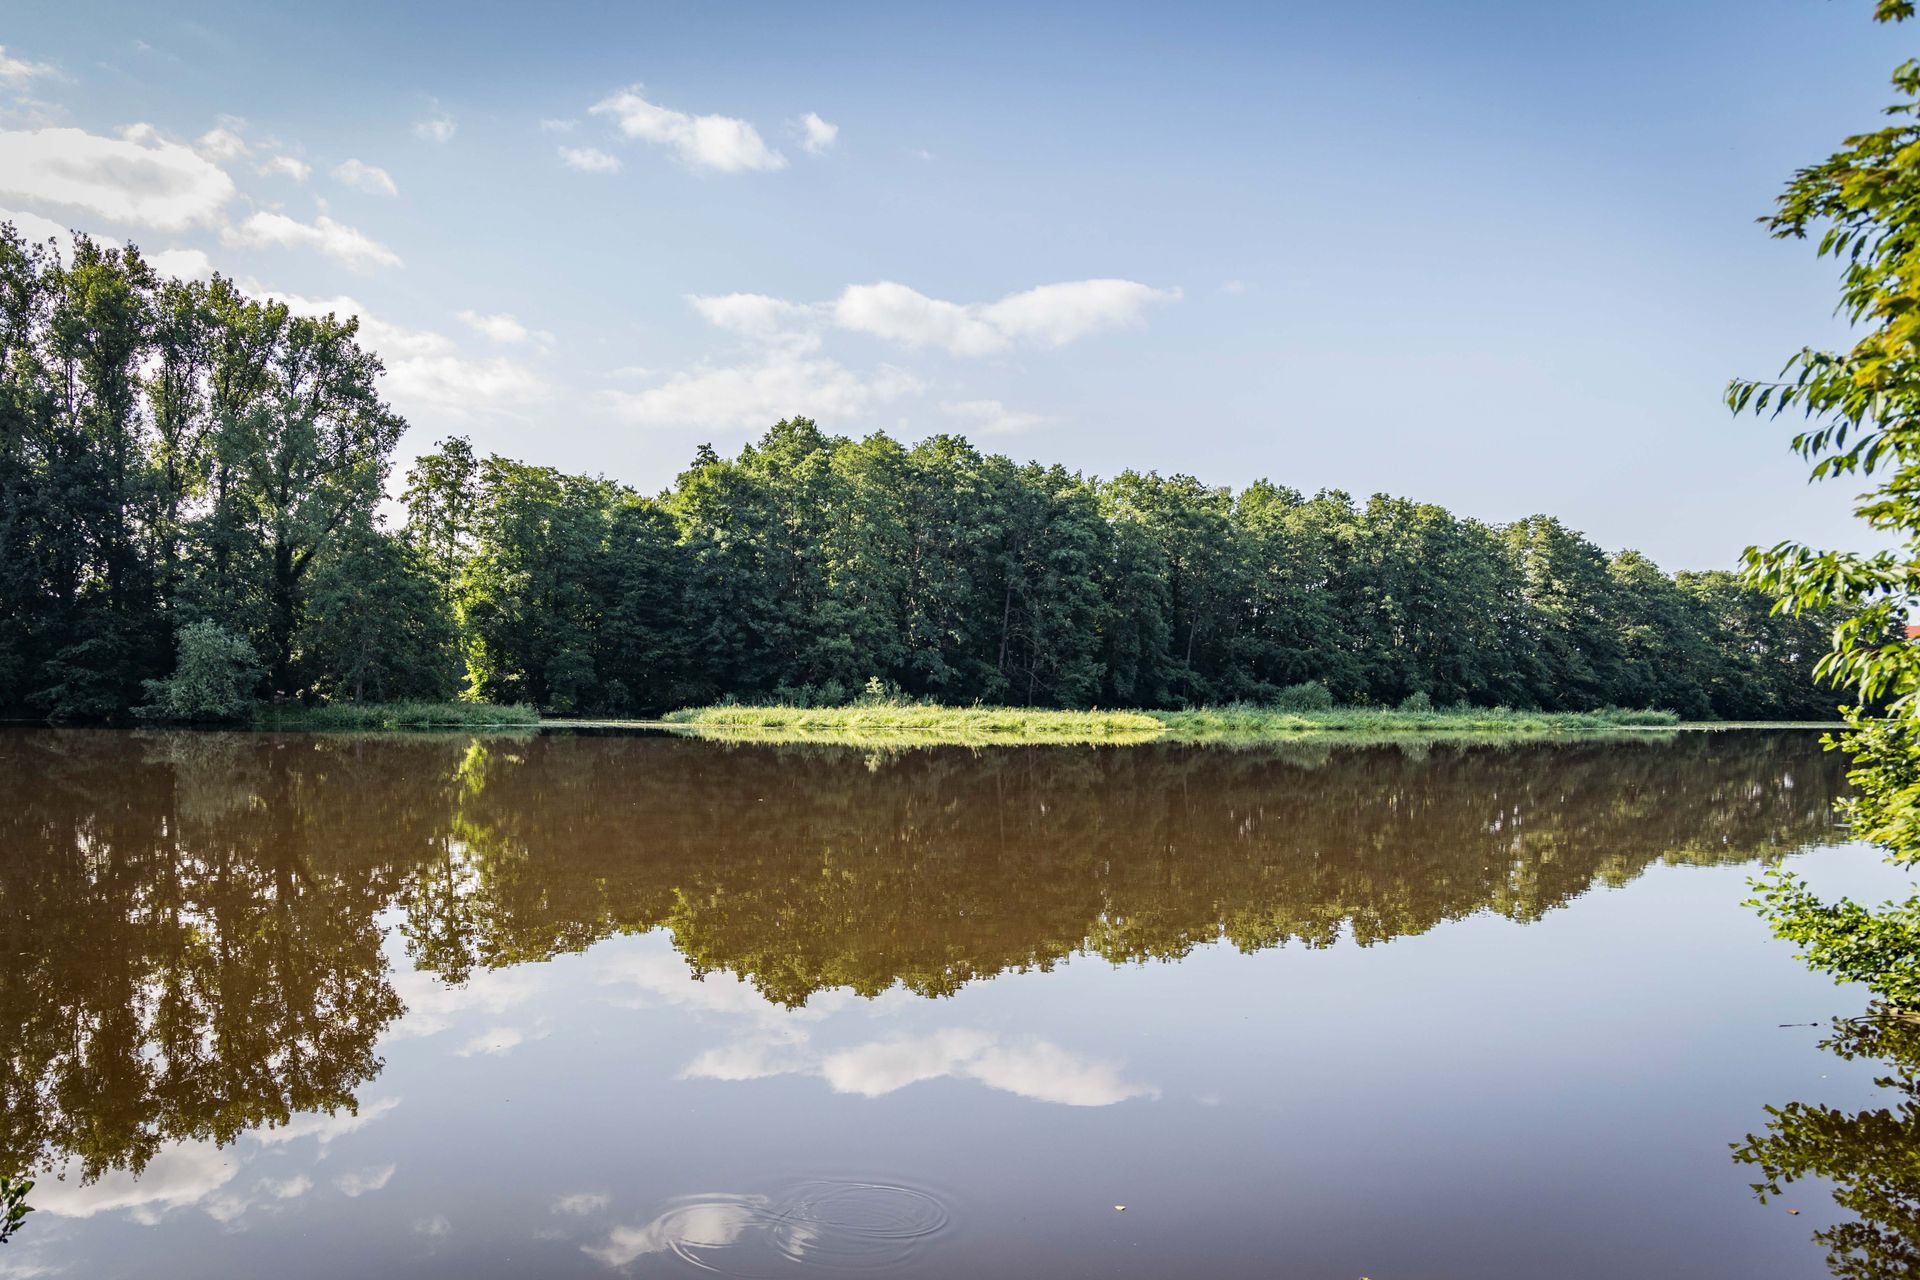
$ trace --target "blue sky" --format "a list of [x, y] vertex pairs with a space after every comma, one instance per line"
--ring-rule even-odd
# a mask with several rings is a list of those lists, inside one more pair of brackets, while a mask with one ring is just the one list
[[1546, 510], [1611, 548], [1638, 546], [1672, 569], [1729, 566], [1749, 542], [1859, 543], [1843, 487], [1808, 487], [1782, 424], [1731, 421], [1718, 400], [1728, 376], [1771, 373], [1799, 345], [1835, 341], [1833, 273], [1801, 246], [1771, 242], [1754, 223], [1790, 172], [1874, 122], [1914, 32], [1873, 26], [1866, 0], [1702, 0], [1683, 4], [1422, 3], [1205, 5], [595, 4], [41, 4], [0, 19], [0, 207], [35, 236], [72, 226], [140, 246], [183, 274], [215, 269], [302, 306], [355, 309], [390, 366], [387, 393], [413, 424], [406, 455], [458, 431], [484, 449], [661, 488], [705, 440], [728, 452], [779, 416], [806, 412], [840, 433], [962, 431], [989, 448], [1105, 475], [1129, 467], [1413, 496], [1495, 523]]

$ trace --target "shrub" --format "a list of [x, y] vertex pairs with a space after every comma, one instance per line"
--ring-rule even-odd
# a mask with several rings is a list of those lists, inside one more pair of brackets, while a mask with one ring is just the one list
[[263, 674], [257, 655], [248, 640], [208, 620], [183, 627], [177, 636], [176, 665], [171, 679], [144, 681], [148, 704], [135, 709], [140, 718], [161, 721], [228, 721], [244, 717], [254, 705], [253, 692]]
[[1430, 696], [1425, 690], [1417, 690], [1403, 699], [1399, 706], [1399, 711], [1411, 713], [1429, 713], [1433, 711], [1434, 705]]
[[1281, 688], [1272, 699], [1273, 709], [1297, 712], [1323, 711], [1333, 708], [1334, 700], [1332, 694], [1324, 685], [1316, 681], [1310, 681]]

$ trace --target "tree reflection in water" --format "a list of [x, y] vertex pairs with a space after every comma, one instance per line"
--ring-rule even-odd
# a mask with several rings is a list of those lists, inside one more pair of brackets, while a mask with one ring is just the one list
[[1771, 1118], [1765, 1132], [1734, 1146], [1735, 1161], [1757, 1167], [1761, 1178], [1753, 1188], [1763, 1203], [1782, 1194], [1785, 1187], [1804, 1178], [1821, 1178], [1831, 1185], [1834, 1202], [1853, 1218], [1814, 1232], [1814, 1240], [1826, 1249], [1829, 1269], [1842, 1280], [1882, 1280], [1886, 1277], [1920, 1275], [1920, 1019], [1876, 1010], [1859, 1019], [1838, 1019], [1821, 1047], [1848, 1061], [1867, 1060], [1886, 1068], [1874, 1083], [1892, 1096], [1888, 1105], [1850, 1113], [1825, 1105], [1797, 1102], [1767, 1109]]
[[413, 964], [446, 980], [581, 950], [612, 934], [664, 929], [698, 972], [729, 971], [789, 1007], [829, 988], [943, 996], [974, 980], [1090, 952], [1116, 962], [1173, 958], [1222, 939], [1246, 951], [1285, 945], [1378, 944], [1481, 911], [1529, 922], [1596, 886], [1623, 884], [1654, 863], [1732, 863], [1786, 852], [1826, 837], [1843, 766], [1804, 735], [1734, 734], [1510, 745], [1222, 750], [1188, 748], [931, 750], [874, 759], [853, 751], [595, 737], [345, 737], [0, 730], [0, 932], [12, 955], [0, 972], [0, 1024], [19, 1031], [0, 1063], [0, 1170], [137, 1171], [169, 1141], [220, 1142], [306, 1112], [347, 1110], [380, 1068], [377, 1041], [403, 1012], [382, 942], [396, 929]]

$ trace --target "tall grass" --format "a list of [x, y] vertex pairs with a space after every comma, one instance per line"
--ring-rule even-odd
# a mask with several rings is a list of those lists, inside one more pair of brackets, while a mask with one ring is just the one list
[[997, 707], [953, 707], [890, 701], [836, 707], [724, 705], [675, 711], [664, 721], [704, 737], [799, 742], [843, 742], [855, 745], [1032, 743], [1037, 744], [1137, 743], [1158, 740], [1188, 743], [1247, 742], [1323, 733], [1390, 735], [1493, 735], [1580, 732], [1674, 725], [1679, 718], [1671, 712], [1610, 709], [1576, 713], [1521, 711], [1505, 708], [1430, 708], [1417, 710], [1332, 707], [1318, 710], [1292, 710], [1248, 704], [1179, 711], [1074, 711]]

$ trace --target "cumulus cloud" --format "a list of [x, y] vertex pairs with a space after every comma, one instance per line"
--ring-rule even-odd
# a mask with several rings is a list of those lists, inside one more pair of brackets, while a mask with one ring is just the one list
[[1063, 346], [1089, 334], [1139, 322], [1150, 305], [1180, 298], [1179, 289], [1162, 290], [1127, 280], [1097, 279], [1044, 285], [985, 304], [963, 304], [930, 297], [895, 281], [849, 286], [831, 303], [808, 305], [760, 294], [692, 295], [688, 300], [710, 324], [761, 341], [795, 341], [823, 324], [878, 337], [912, 348], [936, 347], [964, 357], [997, 353], [1018, 344], [1046, 347]]
[[393, 178], [383, 169], [350, 157], [331, 171], [334, 179], [343, 185], [371, 194], [395, 196], [399, 193]]
[[838, 126], [827, 121], [814, 112], [808, 112], [798, 121], [802, 134], [802, 146], [808, 153], [816, 155], [823, 154], [835, 144], [839, 130]]
[[13, 196], [31, 204], [81, 212], [95, 218], [169, 231], [217, 222], [236, 189], [223, 168], [191, 148], [165, 139], [149, 126], [135, 124], [114, 138], [66, 126], [17, 131], [0, 131], [0, 196]]
[[0, 44], [0, 85], [20, 86], [36, 79], [57, 77], [58, 73], [55, 67], [49, 63], [37, 62], [8, 53], [6, 46]]
[[435, 101], [431, 103], [430, 113], [412, 126], [413, 135], [420, 140], [436, 144], [445, 144], [451, 141], [457, 129], [457, 121]]
[[256, 167], [256, 172], [264, 176], [286, 176], [297, 182], [304, 182], [311, 174], [311, 165], [292, 156], [282, 155], [275, 155]]
[[334, 1186], [349, 1198], [356, 1198], [364, 1194], [384, 1188], [397, 1171], [397, 1165], [390, 1163], [386, 1165], [347, 1173], [334, 1178]]
[[615, 1227], [604, 1244], [596, 1246], [581, 1246], [583, 1252], [612, 1268], [624, 1268], [644, 1255], [673, 1251], [683, 1254], [733, 1245], [754, 1228], [765, 1225], [767, 1200], [761, 1196], [710, 1195], [686, 1199], [645, 1225]]
[[554, 1213], [572, 1216], [584, 1216], [605, 1209], [610, 1203], [610, 1195], [600, 1192], [582, 1192], [566, 1195], [556, 1200], [552, 1207]]
[[280, 212], [256, 211], [237, 225], [222, 230], [222, 238], [229, 244], [252, 247], [264, 246], [314, 249], [354, 267], [402, 265], [398, 255], [358, 230], [321, 213], [312, 223], [304, 223]]
[[884, 368], [871, 376], [859, 375], [831, 359], [804, 350], [775, 349], [745, 363], [725, 366], [703, 366], [676, 374], [660, 385], [633, 392], [615, 391], [604, 393], [616, 414], [632, 426], [647, 428], [680, 428], [722, 431], [751, 429], [797, 413], [828, 419], [858, 418], [883, 402], [922, 388], [918, 379], [903, 370]]
[[502, 313], [488, 315], [469, 310], [458, 312], [458, 317], [463, 323], [494, 342], [509, 344], [525, 343], [536, 336], [549, 340], [551, 335], [543, 334], [537, 335], [521, 323], [512, 314]]
[[670, 147], [688, 165], [723, 172], [782, 170], [787, 162], [783, 156], [769, 148], [755, 127], [745, 120], [718, 115], [693, 115], [654, 104], [640, 95], [641, 86], [636, 85], [613, 94], [590, 108], [590, 113], [610, 119], [624, 136]]
[[161, 274], [185, 280], [207, 280], [214, 274], [214, 267], [208, 253], [196, 248], [173, 248], [159, 251], [146, 255], [147, 261]]
[[876, 1097], [922, 1081], [946, 1077], [971, 1079], [993, 1088], [1035, 1100], [1074, 1106], [1104, 1106], [1158, 1093], [1149, 1086], [1127, 1081], [1115, 1066], [1087, 1059], [1043, 1040], [1006, 1044], [996, 1035], [970, 1030], [947, 1030], [920, 1037], [871, 1042], [829, 1054], [820, 1062], [819, 1073], [837, 1092]]
[[719, 328], [758, 340], [772, 340], [802, 336], [806, 327], [816, 320], [816, 309], [763, 294], [736, 293], [725, 295], [689, 295], [687, 300], [704, 319]]
[[[393, 324], [374, 315], [352, 296], [314, 298], [275, 292], [250, 282], [249, 293], [277, 297], [298, 315], [358, 316], [363, 342], [381, 355], [386, 368], [381, 389], [398, 410], [415, 422], [429, 424], [517, 412], [545, 393], [546, 384], [532, 368], [501, 356], [478, 358], [466, 354], [454, 340], [439, 332]], [[540, 987], [532, 977], [505, 970], [477, 976], [463, 987], [452, 988], [423, 973], [397, 974], [395, 984], [409, 1012], [388, 1035], [397, 1038], [432, 1034], [448, 1029], [461, 1014], [477, 1009], [496, 1014], [531, 997]]]
[[104, 1212], [130, 1210], [138, 1221], [153, 1223], [170, 1210], [199, 1204], [208, 1205], [239, 1171], [240, 1161], [211, 1141], [188, 1141], [161, 1148], [138, 1176], [124, 1169], [112, 1169], [90, 1184], [83, 1184], [78, 1160], [51, 1177], [38, 1180], [32, 1199], [33, 1206], [43, 1213], [70, 1218], [89, 1218]]
[[1008, 409], [1001, 401], [994, 399], [980, 399], [957, 402], [942, 402], [941, 407], [945, 414], [968, 421], [970, 430], [981, 435], [1013, 434], [1052, 421], [1048, 416]]
[[618, 171], [622, 165], [616, 156], [594, 147], [569, 147], [563, 146], [558, 148], [558, 153], [563, 163], [568, 167], [585, 172], [609, 173]]
[[196, 149], [203, 155], [218, 163], [229, 162], [248, 154], [249, 146], [235, 128], [223, 125], [203, 134], [196, 145]]
[[840, 327], [877, 336], [912, 347], [937, 346], [960, 355], [981, 355], [1004, 349], [1008, 339], [973, 308], [926, 296], [896, 281], [870, 285], [849, 286], [832, 307], [834, 320]]

